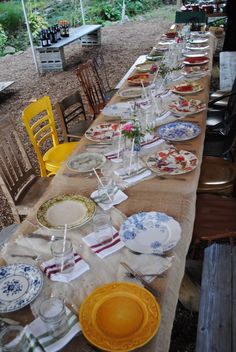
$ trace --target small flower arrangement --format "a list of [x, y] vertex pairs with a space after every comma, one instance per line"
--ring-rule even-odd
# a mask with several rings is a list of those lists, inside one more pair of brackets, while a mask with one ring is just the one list
[[127, 122], [127, 123], [123, 125], [122, 130], [122, 135], [130, 139], [140, 140], [144, 135], [145, 134], [141, 131], [141, 127], [139, 122], [135, 120], [131, 120], [133, 121]]

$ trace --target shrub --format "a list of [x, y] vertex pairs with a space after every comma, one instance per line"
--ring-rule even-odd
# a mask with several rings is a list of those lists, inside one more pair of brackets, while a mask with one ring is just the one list
[[0, 25], [0, 55], [2, 55], [4, 49], [7, 41], [7, 35], [6, 35], [4, 30], [1, 24]]
[[24, 25], [23, 14], [23, 12], [21, 6], [19, 2], [12, 1], [8, 2], [0, 3], [0, 23], [8, 34], [15, 35], [16, 35], [18, 30]]
[[32, 13], [29, 17], [28, 15], [28, 20], [32, 34], [33, 38], [37, 38], [42, 28], [46, 28], [48, 27], [48, 23], [45, 21], [43, 17], [35, 13]]

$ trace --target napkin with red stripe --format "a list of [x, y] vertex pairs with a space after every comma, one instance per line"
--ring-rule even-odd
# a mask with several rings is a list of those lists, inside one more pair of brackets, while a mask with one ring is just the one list
[[52, 281], [69, 282], [77, 278], [87, 271], [89, 270], [89, 265], [80, 257], [78, 253], [74, 253], [75, 265], [72, 271], [67, 273], [60, 272], [56, 267], [54, 258], [51, 259], [45, 262], [44, 262], [40, 265], [42, 270]]
[[141, 142], [141, 146], [144, 150], [145, 149], [151, 148], [160, 144], [164, 142], [165, 141], [158, 136], [155, 136], [150, 139], [146, 139], [148, 140]]
[[94, 253], [95, 253], [102, 259], [111, 254], [117, 251], [122, 248], [124, 244], [120, 239], [119, 234], [115, 228], [113, 226], [113, 239], [111, 242], [106, 241], [106, 240], [100, 243], [97, 242], [96, 234], [93, 232], [83, 238], [83, 240], [91, 249]]
[[122, 155], [123, 149], [120, 149], [119, 155], [118, 156], [118, 151], [113, 152], [115, 151], [109, 152], [104, 154], [107, 159], [113, 162], [117, 163], [122, 162], [123, 158], [122, 160]]

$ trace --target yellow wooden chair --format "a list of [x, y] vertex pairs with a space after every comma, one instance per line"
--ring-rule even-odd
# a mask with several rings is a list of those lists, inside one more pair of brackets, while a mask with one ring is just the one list
[[[22, 115], [22, 119], [25, 125], [27, 131], [36, 153], [40, 167], [41, 177], [50, 176], [56, 174], [62, 164], [69, 156], [77, 145], [77, 142], [63, 143], [59, 145], [59, 142], [54, 119], [51, 102], [49, 96], [45, 96], [35, 102], [31, 103], [28, 107], [25, 108]], [[48, 149], [48, 141], [51, 140], [53, 146]]]

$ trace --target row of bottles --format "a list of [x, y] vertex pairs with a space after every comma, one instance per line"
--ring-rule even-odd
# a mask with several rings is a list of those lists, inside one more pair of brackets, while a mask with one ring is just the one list
[[50, 46], [50, 45], [58, 42], [63, 37], [69, 37], [69, 26], [67, 21], [60, 21], [59, 24], [49, 27], [47, 28], [49, 29], [42, 29], [41, 32], [40, 36], [41, 46], [44, 47]]

